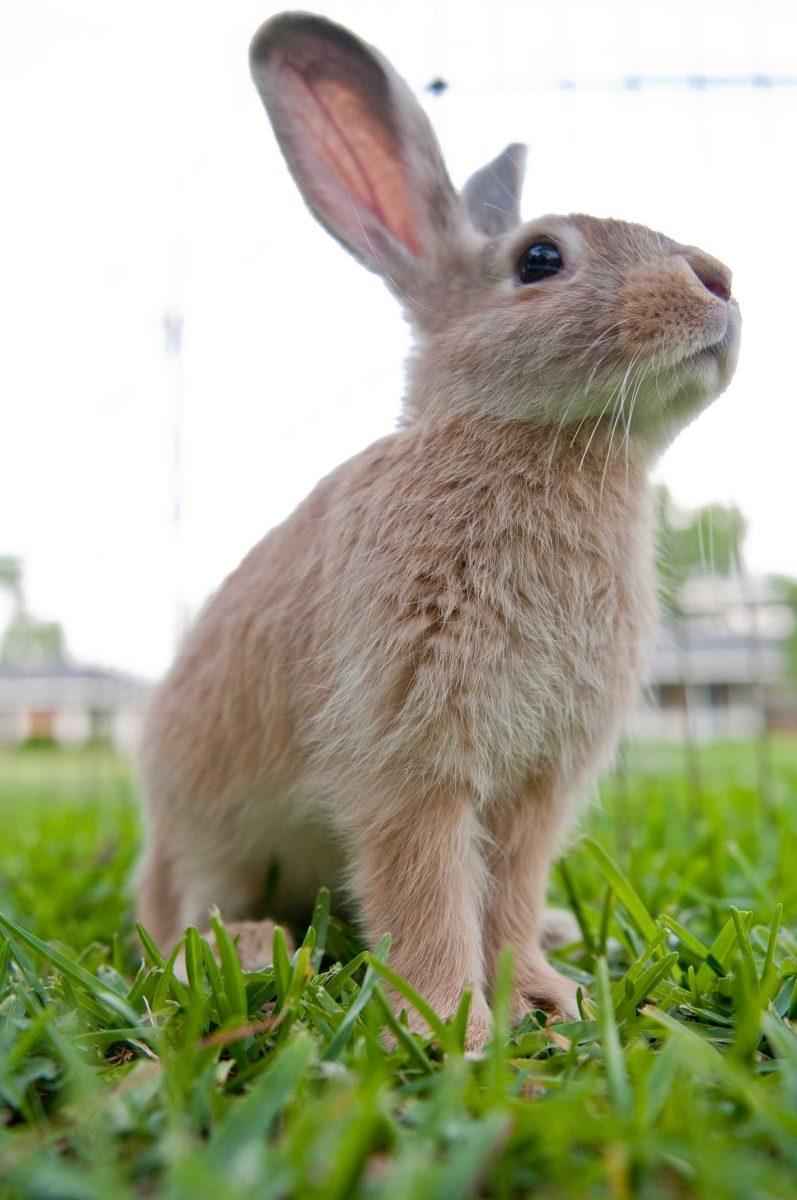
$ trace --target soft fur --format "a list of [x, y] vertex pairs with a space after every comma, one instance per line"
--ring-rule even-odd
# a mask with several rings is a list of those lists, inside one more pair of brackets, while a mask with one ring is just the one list
[[[140, 880], [140, 917], [157, 939], [168, 945], [215, 903], [232, 919], [256, 913], [270, 861], [279, 863], [276, 912], [305, 909], [320, 883], [346, 887], [371, 942], [392, 932], [391, 962], [445, 1015], [454, 1011], [465, 985], [474, 985], [468, 1041], [478, 1047], [488, 1034], [488, 989], [500, 947], [514, 947], [517, 1017], [532, 1003], [566, 1015], [575, 1009], [575, 986], [549, 966], [541, 950], [547, 872], [575, 807], [610, 755], [641, 678], [655, 618], [647, 467], [667, 441], [726, 386], [734, 368], [740, 322], [726, 267], [702, 253], [635, 225], [574, 215], [518, 224], [522, 151], [513, 146], [469, 182], [460, 198], [450, 183], [430, 126], [410, 91], [377, 52], [326, 20], [292, 12], [267, 22], [252, 44], [253, 74], [289, 163], [314, 214], [368, 267], [383, 274], [416, 331], [401, 427], [323, 479], [294, 514], [256, 546], [208, 603], [151, 705], [142, 754], [150, 833]], [[542, 239], [561, 247], [565, 269], [551, 280], [523, 286], [515, 268], [525, 248]]]

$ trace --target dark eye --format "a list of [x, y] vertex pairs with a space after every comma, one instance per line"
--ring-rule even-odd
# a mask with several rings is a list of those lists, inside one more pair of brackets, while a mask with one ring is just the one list
[[535, 283], [546, 279], [558, 273], [564, 267], [563, 259], [560, 251], [554, 244], [547, 242], [540, 242], [532, 245], [524, 253], [518, 265], [518, 276], [521, 283], [526, 284]]

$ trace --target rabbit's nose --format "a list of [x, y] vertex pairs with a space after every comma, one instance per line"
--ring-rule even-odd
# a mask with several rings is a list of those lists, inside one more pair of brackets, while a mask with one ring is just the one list
[[690, 251], [685, 256], [686, 260], [694, 273], [709, 292], [725, 302], [730, 301], [732, 277], [730, 270], [719, 261], [699, 252]]
[[696, 274], [708, 291], [712, 293], [724, 301], [729, 301], [731, 296], [731, 288], [726, 280], [712, 273], [706, 273], [700, 270], [696, 270]]

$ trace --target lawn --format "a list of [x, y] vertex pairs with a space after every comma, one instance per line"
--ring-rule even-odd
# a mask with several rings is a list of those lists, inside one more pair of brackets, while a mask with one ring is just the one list
[[0, 1197], [101, 1200], [145, 1196], [185, 1200], [373, 1197], [382, 1200], [456, 1200], [461, 1197], [780, 1199], [797, 1195], [797, 873], [797, 742], [782, 741], [763, 754], [748, 744], [711, 747], [692, 761], [681, 749], [635, 748], [605, 785], [553, 880], [555, 899], [573, 908], [583, 938], [557, 955], [559, 967], [585, 985], [581, 1022], [546, 1027], [544, 1015], [531, 1013], [519, 1028], [508, 1030], [504, 1013], [512, 963], [506, 959], [494, 999], [495, 1035], [483, 1059], [462, 1055], [463, 1010], [447, 1026], [429, 1011], [434, 1036], [418, 1038], [393, 1016], [384, 999], [387, 982], [423, 1005], [400, 980], [391, 979], [387, 944], [368, 954], [320, 895], [311, 930], [292, 930], [300, 948], [291, 956], [277, 933], [273, 969], [244, 976], [222, 927], [220, 966], [194, 930], [187, 937], [188, 984], [182, 984], [151, 943], [141, 958], [132, 927], [128, 882], [138, 837], [135, 793], [129, 770], [106, 752], [19, 752], [0, 760]]

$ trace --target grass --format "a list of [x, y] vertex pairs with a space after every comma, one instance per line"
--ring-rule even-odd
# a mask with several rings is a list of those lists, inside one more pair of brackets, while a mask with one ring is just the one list
[[[494, 996], [495, 1034], [484, 1058], [475, 1062], [462, 1054], [463, 1014], [447, 1025], [430, 1012], [434, 1033], [428, 1040], [411, 1035], [385, 1004], [389, 946], [368, 953], [320, 896], [311, 929], [293, 931], [301, 947], [290, 957], [278, 933], [272, 969], [244, 976], [222, 927], [219, 967], [195, 930], [186, 938], [188, 984], [181, 984], [153, 945], [140, 957], [131, 925], [128, 880], [137, 842], [136, 799], [127, 769], [107, 753], [35, 753], [0, 757], [0, 1174], [0, 1197], [42, 1200], [100, 1200], [163, 1196], [171, 1200], [372, 1197], [381, 1200], [457, 1200], [461, 1197], [758, 1199], [792, 1197], [797, 1189], [797, 823], [797, 743], [782, 742], [763, 764], [748, 744], [715, 747], [700, 753], [699, 772], [685, 770], [680, 750], [636, 750], [584, 820], [584, 833], [555, 874], [554, 889], [580, 920], [582, 939], [558, 954], [558, 965], [585, 986], [582, 1021], [547, 1028], [542, 1014], [529, 1014], [519, 1029], [507, 1029], [508, 958]], [[423, 1003], [399, 980], [406, 1001]]]

